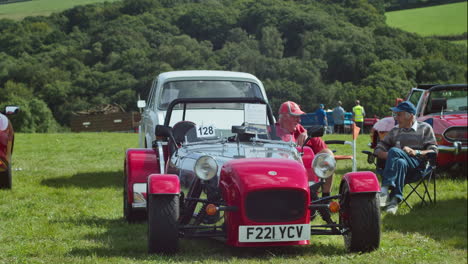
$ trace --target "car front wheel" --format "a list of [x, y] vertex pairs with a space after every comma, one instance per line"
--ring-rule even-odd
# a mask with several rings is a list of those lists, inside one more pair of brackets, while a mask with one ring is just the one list
[[0, 189], [11, 189], [12, 187], [12, 180], [11, 171], [11, 167], [9, 164], [7, 168], [4, 172], [0, 172]]
[[169, 254], [177, 252], [179, 247], [179, 230], [178, 226], [179, 210], [179, 199], [178, 195], [149, 195], [148, 200], [148, 253], [164, 253]]
[[350, 194], [347, 184], [344, 184], [342, 190], [342, 212], [340, 212], [340, 224], [343, 224], [347, 229], [343, 236], [346, 249], [351, 252], [367, 252], [372, 251], [378, 248], [380, 243], [380, 227], [381, 223], [380, 214], [380, 209], [377, 202], [377, 197], [375, 193], [364, 193]]

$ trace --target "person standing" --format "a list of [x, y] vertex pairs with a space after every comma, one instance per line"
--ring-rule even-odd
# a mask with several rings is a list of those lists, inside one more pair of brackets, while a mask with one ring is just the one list
[[325, 131], [327, 131], [327, 128], [328, 122], [326, 113], [324, 109], [324, 105], [322, 104], [320, 104], [318, 109], [317, 109], [315, 113], [318, 124], [319, 125], [323, 126]]
[[344, 126], [345, 112], [342, 106], [342, 102], [340, 101], [338, 101], [337, 105], [333, 110], [332, 114], [334, 123], [334, 129], [335, 133], [339, 133], [340, 134], [344, 133]]
[[360, 105], [360, 101], [356, 99], [355, 104], [356, 104], [352, 109], [353, 115], [353, 119], [357, 127], [358, 126], [360, 128], [360, 132], [363, 133], [363, 128], [365, 113], [364, 107]]

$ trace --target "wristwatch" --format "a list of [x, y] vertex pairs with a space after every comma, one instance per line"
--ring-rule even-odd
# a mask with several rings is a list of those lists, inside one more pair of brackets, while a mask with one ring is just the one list
[[421, 156], [421, 151], [420, 150], [416, 150], [416, 155], [417, 157]]

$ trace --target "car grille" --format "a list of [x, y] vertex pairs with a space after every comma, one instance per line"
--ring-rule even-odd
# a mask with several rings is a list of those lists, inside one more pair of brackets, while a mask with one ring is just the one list
[[460, 141], [464, 143], [467, 143], [467, 136], [468, 132], [466, 127], [455, 127], [455, 126], [447, 129], [444, 133], [444, 137], [445, 137], [447, 141], [452, 142], [456, 141]]
[[245, 203], [247, 216], [250, 220], [258, 222], [272, 222], [291, 221], [299, 219], [304, 215], [306, 207], [306, 193], [298, 190], [266, 190], [262, 191], [256, 191], [248, 194]]

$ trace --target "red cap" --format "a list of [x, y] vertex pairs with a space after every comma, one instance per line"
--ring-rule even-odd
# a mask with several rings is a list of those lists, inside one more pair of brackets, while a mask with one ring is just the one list
[[300, 108], [299, 105], [294, 102], [290, 101], [289, 101], [282, 103], [279, 109], [279, 114], [288, 114], [292, 115], [297, 116], [305, 114]]

